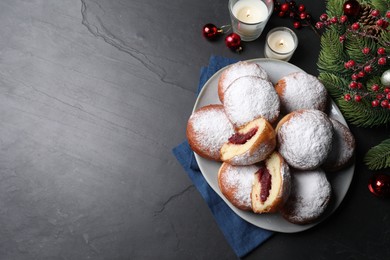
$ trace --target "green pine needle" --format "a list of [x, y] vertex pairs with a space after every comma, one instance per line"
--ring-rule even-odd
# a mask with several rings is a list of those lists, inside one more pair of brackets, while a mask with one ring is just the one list
[[377, 170], [385, 168], [390, 167], [390, 138], [385, 140], [381, 143], [376, 146], [372, 147], [367, 153], [364, 159], [364, 161], [370, 170]]

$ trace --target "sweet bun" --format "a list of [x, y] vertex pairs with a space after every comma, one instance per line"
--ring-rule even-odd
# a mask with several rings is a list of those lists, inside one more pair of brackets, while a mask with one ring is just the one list
[[348, 166], [352, 163], [354, 155], [355, 149], [355, 141], [354, 137], [349, 128], [340, 122], [335, 119], [330, 118], [333, 125], [334, 133], [332, 147], [332, 149], [322, 167], [326, 171], [332, 172], [340, 170]]
[[263, 118], [259, 118], [254, 120], [243, 127], [230, 137], [226, 143], [222, 145], [220, 152], [221, 152], [221, 160], [229, 163], [233, 165], [250, 165], [261, 161], [267, 158], [274, 150], [276, 146], [276, 135], [274, 130], [268, 121]]
[[251, 196], [252, 208], [253, 212], [258, 213], [276, 212], [289, 196], [290, 192], [290, 171], [288, 166], [281, 155], [277, 152], [273, 152], [264, 162], [256, 173], [255, 176]]
[[194, 112], [190, 117], [187, 124], [186, 135], [191, 149], [199, 155], [205, 158], [213, 160], [220, 161], [220, 150], [223, 144], [228, 141], [228, 138], [234, 134], [233, 126], [225, 115], [223, 106], [219, 104], [213, 104], [202, 107]]
[[291, 190], [290, 195], [286, 202], [280, 210], [281, 215], [288, 221], [295, 224], [308, 224], [313, 222], [323, 215], [329, 203], [331, 196], [331, 185], [327, 179], [324, 171], [320, 168], [309, 171], [291, 171]]
[[278, 144], [278, 150], [290, 166], [302, 170], [308, 170], [317, 168], [325, 161], [332, 147], [333, 127], [331, 122], [326, 114], [318, 110], [309, 109], [307, 110], [301, 110], [292, 112], [282, 118], [279, 122], [276, 128]]
[[259, 64], [250, 62], [242, 61], [235, 63], [228, 67], [222, 72], [218, 81], [218, 95], [221, 102], [223, 103], [225, 90], [228, 88], [233, 81], [240, 77], [247, 76], [254, 76], [262, 78], [268, 80], [268, 75], [266, 72]]
[[325, 111], [327, 106], [327, 99], [328, 101], [327, 91], [323, 84], [315, 77], [311, 75], [304, 72], [293, 72], [283, 77], [276, 83], [275, 88], [279, 96], [281, 104], [281, 111], [286, 114], [296, 110], [307, 109], [316, 109], [321, 111]]
[[251, 193], [255, 174], [258, 170], [259, 166], [255, 165], [243, 166], [234, 166], [227, 163], [223, 163], [219, 169], [218, 174], [218, 184], [221, 191], [225, 198], [233, 204], [236, 207], [242, 210], [252, 210], [251, 197]]
[[269, 121], [271, 123], [275, 122], [279, 115], [280, 111], [280, 103], [279, 98], [271, 82], [258, 77], [250, 76], [245, 76], [234, 80], [224, 93], [224, 107], [228, 118], [237, 129], [257, 118], [262, 117]]

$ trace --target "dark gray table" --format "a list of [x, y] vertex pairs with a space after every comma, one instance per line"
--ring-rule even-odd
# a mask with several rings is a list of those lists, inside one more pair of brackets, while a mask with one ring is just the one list
[[[211, 54], [241, 59], [263, 58], [264, 36], [269, 29], [279, 25], [292, 26], [289, 20], [272, 17], [262, 37], [255, 41], [244, 45], [245, 51], [238, 55], [226, 48], [222, 40], [211, 43], [202, 38], [201, 29], [204, 24], [211, 22], [219, 26], [229, 23], [227, 1], [82, 0], [54, 1], [2, 0], [0, 6], [0, 259], [235, 259], [234, 254], [218, 228], [208, 208], [183, 170], [171, 153], [171, 149], [185, 139], [185, 127], [194, 103], [200, 67], [206, 65]], [[356, 170], [352, 185], [342, 205], [329, 219], [312, 229], [298, 234], [277, 234], [247, 257], [247, 259], [390, 259], [390, 201], [374, 198], [367, 189], [367, 182], [372, 173], [361, 163], [366, 150], [387, 136], [388, 129], [363, 129], [351, 127], [358, 141]], [[299, 46], [291, 62], [314, 75], [318, 74], [316, 65], [319, 48], [319, 39], [308, 27], [298, 31]], [[318, 17], [325, 9], [324, 1], [302, 1], [313, 16]]]

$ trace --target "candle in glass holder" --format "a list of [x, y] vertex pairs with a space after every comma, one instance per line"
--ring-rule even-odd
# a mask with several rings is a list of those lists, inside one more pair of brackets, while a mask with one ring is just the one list
[[278, 27], [269, 31], [266, 38], [265, 51], [264, 53], [265, 57], [270, 58], [286, 61], [289, 61], [293, 54], [298, 44], [298, 39], [295, 33], [291, 29], [284, 27]]
[[273, 1], [269, 0], [265, 0], [265, 2], [262, 0], [229, 0], [229, 8], [232, 24], [233, 31], [239, 35], [243, 41], [251, 41], [257, 39], [261, 34], [272, 12], [273, 8]]

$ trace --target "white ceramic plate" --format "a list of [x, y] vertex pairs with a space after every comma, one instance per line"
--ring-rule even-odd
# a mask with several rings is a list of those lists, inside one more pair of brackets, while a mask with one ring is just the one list
[[[217, 175], [221, 163], [205, 159], [199, 156], [195, 152], [195, 156], [201, 171], [207, 182], [222, 199], [229, 205], [232, 210], [245, 220], [259, 227], [269, 230], [288, 233], [300, 232], [309, 229], [322, 221], [336, 210], [341, 203], [347, 192], [353, 177], [354, 169], [354, 164], [348, 168], [338, 172], [332, 173], [327, 173], [328, 179], [332, 185], [333, 195], [332, 201], [323, 217], [314, 223], [306, 225], [299, 225], [293, 224], [285, 220], [277, 213], [260, 215], [240, 210], [233, 206], [222, 194], [218, 186]], [[276, 83], [282, 77], [290, 73], [303, 70], [289, 63], [277, 60], [260, 58], [248, 61], [257, 63], [265, 69], [269, 75], [271, 82]], [[205, 84], [194, 106], [194, 111], [199, 108], [209, 104], [220, 104], [217, 91], [217, 85], [220, 74], [226, 68], [223, 68], [212, 76]], [[330, 117], [334, 118], [347, 125], [340, 111], [333, 101], [329, 113]]]

